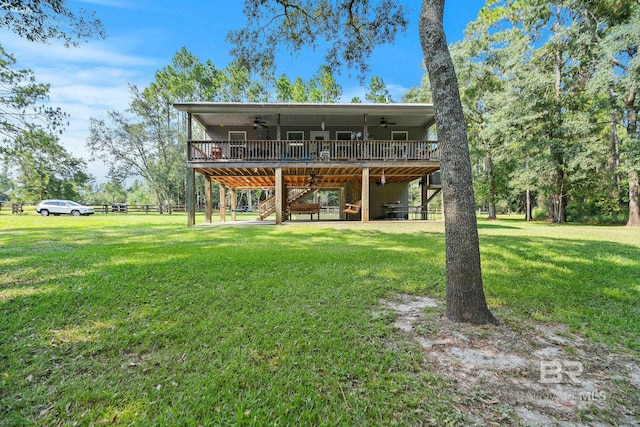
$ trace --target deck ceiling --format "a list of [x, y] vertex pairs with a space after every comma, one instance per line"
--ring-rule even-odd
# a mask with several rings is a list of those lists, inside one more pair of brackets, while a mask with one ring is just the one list
[[[179, 103], [173, 104], [178, 110], [191, 113], [194, 119], [208, 129], [215, 127], [231, 127], [235, 128], [250, 127], [257, 118], [267, 128], [276, 128], [280, 119], [280, 126], [297, 126], [312, 127], [317, 126], [319, 130], [324, 122], [325, 127], [348, 127], [356, 125], [364, 126], [365, 118], [368, 126], [380, 126], [401, 128], [422, 127], [426, 129], [434, 124], [434, 109], [432, 104], [318, 104], [296, 103], [224, 103], [196, 102], [194, 103]], [[394, 124], [384, 125], [383, 121]]]
[[[360, 181], [362, 176], [362, 167], [354, 166], [328, 166], [320, 167], [298, 166], [283, 167], [283, 180], [289, 188], [305, 188], [311, 186], [320, 189], [333, 189], [342, 187], [345, 183]], [[240, 189], [262, 189], [275, 188], [275, 167], [227, 167], [225, 168], [196, 168], [197, 172], [210, 177], [216, 182], [223, 184], [229, 188]], [[424, 176], [439, 170], [439, 165], [419, 166], [402, 166], [397, 165], [390, 167], [370, 167], [370, 182], [372, 186], [381, 178], [383, 171], [387, 184], [411, 182]]]

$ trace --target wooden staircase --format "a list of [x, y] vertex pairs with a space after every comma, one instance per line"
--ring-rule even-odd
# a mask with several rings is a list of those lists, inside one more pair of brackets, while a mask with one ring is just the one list
[[[287, 205], [293, 204], [316, 191], [316, 188], [295, 188], [288, 191]], [[263, 220], [275, 212], [275, 195], [270, 197], [259, 203], [259, 215], [258, 219]]]

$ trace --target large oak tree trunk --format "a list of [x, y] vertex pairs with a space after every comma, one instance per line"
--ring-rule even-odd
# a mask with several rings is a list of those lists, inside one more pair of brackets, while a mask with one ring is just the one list
[[445, 214], [446, 252], [446, 316], [452, 320], [477, 324], [498, 323], [487, 307], [483, 289], [474, 196], [468, 142], [462, 107], [459, 94], [457, 79], [446, 41], [443, 29], [444, 0], [423, 0], [420, 22], [420, 36], [425, 62], [429, 75], [436, 112], [435, 117], [441, 149], [441, 167], [443, 186], [443, 201]]

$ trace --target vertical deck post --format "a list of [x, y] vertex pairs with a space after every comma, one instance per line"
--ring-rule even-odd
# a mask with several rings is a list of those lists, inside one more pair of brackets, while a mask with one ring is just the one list
[[362, 191], [361, 200], [361, 220], [364, 224], [369, 222], [369, 211], [370, 187], [370, 183], [369, 179], [370, 173], [370, 169], [368, 166], [364, 166], [362, 172], [362, 184], [361, 193]]
[[[362, 200], [362, 183], [359, 181], [363, 178], [362, 177], [358, 178], [358, 177], [354, 175], [352, 182], [351, 195], [350, 200], [351, 198], [351, 204], [359, 198], [360, 198], [362, 205], [364, 202], [364, 200]], [[360, 212], [361, 222], [362, 220], [362, 206]], [[347, 215], [347, 220], [349, 219], [349, 215]]]
[[429, 194], [428, 183], [428, 175], [424, 175], [421, 180], [422, 183], [421, 188], [421, 219], [428, 219]]
[[287, 184], [286, 184], [283, 179], [283, 187], [282, 191], [283, 197], [283, 203], [282, 207], [283, 217], [283, 221], [287, 221], [291, 219], [291, 218], [288, 211], [288, 204], [289, 206], [288, 197], [288, 188]]
[[222, 222], [226, 222], [226, 185], [222, 184], [220, 184], [220, 221]]
[[282, 140], [281, 135], [281, 117], [279, 113], [277, 116], [277, 120], [276, 137], [276, 141], [280, 141]]
[[195, 226], [195, 169], [187, 167], [187, 202], [187, 226]]
[[283, 202], [284, 198], [283, 194], [284, 190], [283, 179], [283, 174], [282, 167], [276, 167], [275, 172], [275, 206], [276, 220], [276, 224], [282, 224], [283, 220]]
[[236, 220], [237, 199], [237, 191], [234, 187], [234, 189], [231, 189], [231, 220], [235, 222]]
[[[195, 169], [187, 167], [187, 177], [186, 175], [187, 187], [186, 201], [187, 209], [187, 226], [191, 226], [195, 225]], [[187, 113], [187, 145], [186, 149], [187, 153], [187, 162], [189, 159], [189, 145], [192, 138], [192, 117], [191, 113]]]
[[212, 223], [212, 181], [210, 176], [205, 176], [205, 222], [209, 224]]
[[363, 119], [363, 141], [368, 141], [368, 135], [369, 137], [368, 130], [368, 115], [366, 114], [364, 114]]

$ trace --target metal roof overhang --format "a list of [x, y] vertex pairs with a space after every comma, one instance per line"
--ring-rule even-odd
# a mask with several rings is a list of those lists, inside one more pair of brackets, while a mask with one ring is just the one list
[[191, 113], [195, 120], [207, 128], [217, 126], [236, 126], [241, 127], [250, 125], [256, 117], [265, 122], [267, 126], [276, 126], [279, 118], [281, 126], [319, 126], [322, 121], [327, 126], [345, 126], [364, 125], [365, 116], [368, 126], [378, 126], [382, 119], [395, 124], [394, 128], [411, 127], [421, 127], [426, 130], [434, 124], [434, 108], [432, 104], [411, 104], [399, 103], [387, 104], [351, 103], [347, 104], [341, 103], [326, 104], [312, 103], [230, 103], [208, 102], [188, 102], [184, 103], [175, 103], [174, 107], [180, 111]]

